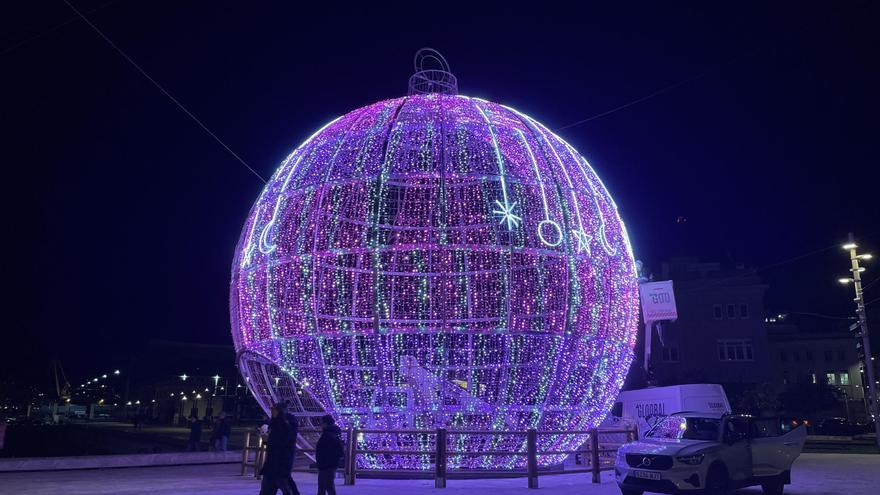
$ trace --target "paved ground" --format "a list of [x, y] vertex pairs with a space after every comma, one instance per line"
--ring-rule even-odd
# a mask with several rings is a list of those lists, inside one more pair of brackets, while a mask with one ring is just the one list
[[[240, 465], [218, 465], [116, 469], [102, 470], [17, 473], [0, 474], [0, 495], [28, 495], [62, 493], [66, 495], [132, 495], [136, 494], [167, 495], [178, 494], [257, 495], [259, 482], [239, 476]], [[450, 480], [446, 490], [434, 490], [432, 480], [402, 480], [396, 481], [360, 479], [356, 486], [338, 486], [339, 495], [390, 495], [396, 493], [408, 495], [432, 495], [480, 493], [487, 490], [499, 494], [532, 494], [543, 492], [564, 495], [618, 495], [619, 491], [613, 481], [610, 472], [604, 472], [602, 484], [591, 485], [588, 474], [551, 476], [540, 478], [541, 488], [537, 491], [527, 489], [525, 479], [482, 480]], [[880, 492], [880, 455], [844, 454], [803, 454], [793, 468], [793, 484], [786, 489], [786, 493], [792, 495], [872, 495]], [[294, 473], [302, 494], [309, 495], [316, 492], [316, 480], [314, 475]], [[737, 491], [738, 495], [759, 494], [761, 489], [753, 488]]]

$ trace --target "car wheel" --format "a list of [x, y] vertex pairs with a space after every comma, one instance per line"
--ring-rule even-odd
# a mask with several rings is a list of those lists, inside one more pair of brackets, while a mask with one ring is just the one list
[[761, 487], [765, 495], [782, 495], [784, 490], [784, 483], [780, 481], [771, 481], [773, 482], [762, 483]]
[[707, 477], [705, 489], [705, 493], [708, 495], [723, 495], [727, 492], [728, 482], [728, 478], [726, 470], [723, 465], [715, 465], [710, 468]]
[[626, 488], [621, 486], [619, 487], [622, 493], [622, 495], [641, 495], [643, 494], [643, 490], [636, 489], [632, 488]]

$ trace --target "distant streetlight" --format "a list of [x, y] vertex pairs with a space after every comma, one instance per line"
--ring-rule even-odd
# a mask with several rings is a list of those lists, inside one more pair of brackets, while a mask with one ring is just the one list
[[101, 378], [104, 379], [108, 378], [107, 377], [106, 373], [105, 375], [104, 373]]
[[115, 375], [119, 375], [120, 374], [120, 370], [116, 369], [118, 370], [114, 370], [113, 374]]
[[182, 381], [186, 381], [189, 376], [185, 373], [179, 376], [180, 377]]

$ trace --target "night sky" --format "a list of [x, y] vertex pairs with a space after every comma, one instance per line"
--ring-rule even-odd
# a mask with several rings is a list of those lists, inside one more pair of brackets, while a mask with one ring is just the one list
[[[476, 4], [410, 3], [384, 10], [373, 5], [308, 12], [294, 2], [114, 2], [75, 0], [78, 9], [259, 174], [266, 178], [291, 150], [326, 121], [368, 103], [405, 94], [414, 52], [425, 45], [441, 50], [459, 79], [461, 93], [513, 106], [555, 129], [621, 108], [558, 132], [588, 158], [614, 197], [629, 228], [637, 256], [658, 271], [661, 259], [681, 254], [756, 267], [770, 287], [766, 300], [768, 310], [812, 312], [833, 316], [852, 314], [851, 292], [834, 281], [845, 273], [847, 258], [836, 246], [853, 230], [867, 248], [880, 251], [878, 184], [880, 56], [880, 9], [875, 1], [798, 3], [773, 11], [764, 3], [672, 8], [659, 2], [629, 2], [618, 11], [600, 3], [574, 12], [536, 1], [527, 9], [511, 2], [477, 11]], [[73, 383], [89, 374], [122, 366], [152, 339], [230, 344], [228, 305], [229, 267], [240, 229], [263, 183], [177, 107], [61, 1], [5, 3], [0, 12], [0, 152], [3, 180], [5, 298], [0, 346], [0, 374], [7, 377], [46, 377], [50, 359], [61, 358]], [[880, 298], [877, 285], [866, 299]]]

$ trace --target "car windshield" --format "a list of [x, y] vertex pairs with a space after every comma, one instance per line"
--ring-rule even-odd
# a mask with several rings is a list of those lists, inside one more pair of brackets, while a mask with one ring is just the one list
[[721, 421], [718, 419], [698, 417], [674, 416], [668, 416], [659, 421], [649, 432], [644, 435], [648, 438], [669, 439], [717, 440]]

